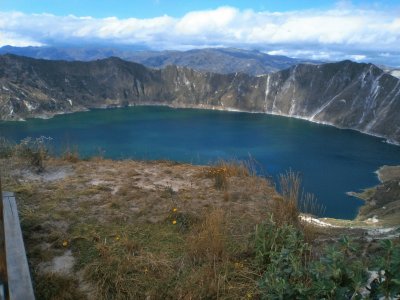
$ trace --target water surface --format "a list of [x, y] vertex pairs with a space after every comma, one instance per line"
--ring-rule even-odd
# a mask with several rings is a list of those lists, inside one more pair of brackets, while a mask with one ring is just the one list
[[82, 156], [96, 155], [101, 153], [110, 158], [167, 159], [198, 164], [206, 164], [221, 158], [247, 159], [250, 155], [260, 163], [266, 174], [274, 176], [291, 168], [302, 173], [304, 189], [315, 194], [320, 202], [326, 207], [325, 216], [340, 218], [353, 218], [362, 202], [345, 194], [349, 191], [355, 191], [378, 184], [378, 180], [374, 171], [384, 164], [400, 164], [400, 147], [384, 143], [381, 139], [369, 136], [350, 130], [342, 130], [301, 120], [261, 114], [184, 109], [173, 109], [165, 107], [133, 107], [129, 108], [102, 110], [62, 115], [47, 120], [39, 119], [32, 119], [25, 122], [0, 122], [0, 135], [18, 141], [26, 137], [48, 136], [53, 138], [52, 145], [59, 151], [67, 146], [77, 146]]

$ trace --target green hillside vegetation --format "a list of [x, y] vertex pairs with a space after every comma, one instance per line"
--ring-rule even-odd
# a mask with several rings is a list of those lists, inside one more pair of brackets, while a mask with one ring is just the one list
[[[369, 227], [361, 228], [337, 227], [327, 222], [322, 227], [305, 221], [300, 211], [317, 212], [321, 209], [310, 194], [302, 197], [301, 179], [297, 173], [290, 171], [282, 175], [276, 184], [266, 177], [258, 176], [255, 171], [257, 165], [252, 161], [222, 161], [210, 166], [200, 166], [164, 161], [109, 160], [99, 156], [81, 160], [77, 150], [67, 150], [61, 158], [49, 154], [45, 139], [27, 139], [17, 145], [2, 139], [0, 149], [3, 189], [16, 192], [22, 228], [37, 299], [371, 299], [400, 297], [400, 243], [397, 230], [391, 239], [375, 238], [368, 235]], [[378, 279], [370, 286], [372, 270]]]

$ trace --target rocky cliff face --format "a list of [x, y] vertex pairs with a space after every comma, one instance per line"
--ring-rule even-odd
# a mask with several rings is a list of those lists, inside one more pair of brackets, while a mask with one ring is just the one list
[[154, 104], [160, 104], [178, 107], [189, 107], [231, 109], [267, 113], [295, 117], [361, 131], [370, 134], [382, 136], [393, 142], [400, 143], [400, 80], [388, 74], [371, 64], [360, 64], [349, 61], [319, 65], [301, 64], [279, 72], [257, 77], [239, 73], [228, 75], [198, 72], [187, 68], [172, 66], [159, 70], [148, 69], [141, 65], [114, 58], [89, 62], [74, 62], [39, 60], [11, 55], [0, 56], [0, 115], [3, 120], [8, 120], [50, 115], [102, 107]]

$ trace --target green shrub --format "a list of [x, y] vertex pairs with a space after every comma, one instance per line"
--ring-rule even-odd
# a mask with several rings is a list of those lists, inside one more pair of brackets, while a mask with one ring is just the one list
[[392, 240], [382, 240], [381, 245], [386, 253], [377, 259], [378, 271], [379, 276], [378, 281], [378, 287], [377, 296], [385, 297], [385, 299], [394, 298], [400, 298], [400, 245], [398, 242], [397, 246]]
[[361, 289], [366, 286], [367, 280], [366, 267], [361, 259], [357, 257], [357, 248], [345, 237], [340, 240], [339, 245], [324, 249], [319, 258], [311, 259], [312, 255], [311, 247], [306, 243], [300, 230], [291, 225], [285, 224], [278, 226], [272, 219], [256, 227], [255, 239], [256, 263], [262, 278], [258, 282], [261, 299], [361, 299]]
[[361, 258], [358, 257], [357, 247], [346, 237], [342, 237], [339, 244], [325, 249], [322, 256], [318, 260], [309, 265], [309, 272], [313, 280], [313, 284], [310, 290], [311, 295], [326, 299], [361, 299], [361, 289], [366, 286], [367, 280], [367, 276], [366, 267]]
[[278, 226], [271, 220], [258, 226], [257, 225], [255, 237], [256, 262], [262, 273], [261, 279], [259, 281], [259, 287], [261, 291], [261, 299], [290, 299], [305, 298], [308, 293], [310, 280], [308, 277], [306, 270], [307, 257], [309, 257], [311, 248], [304, 240], [301, 232], [291, 225], [285, 224]]

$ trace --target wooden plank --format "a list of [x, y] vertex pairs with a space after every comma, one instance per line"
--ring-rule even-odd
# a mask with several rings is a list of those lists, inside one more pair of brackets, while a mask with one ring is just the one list
[[17, 208], [15, 198], [12, 193], [8, 193], [3, 197], [4, 215], [4, 224], [6, 248], [8, 283], [9, 296], [10, 300], [28, 300], [35, 299], [25, 249], [21, 230]]
[[3, 197], [1, 179], [1, 172], [0, 175], [0, 228], [0, 299], [8, 299], [8, 285], [7, 280], [8, 282], [7, 273], [6, 253], [5, 242], [4, 222], [3, 213]]

